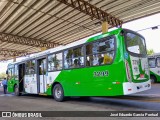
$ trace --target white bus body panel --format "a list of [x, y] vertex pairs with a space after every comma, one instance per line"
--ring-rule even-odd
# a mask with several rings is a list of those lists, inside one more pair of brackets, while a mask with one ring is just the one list
[[59, 75], [61, 71], [58, 71], [54, 72], [48, 72], [47, 80], [47, 84], [51, 85], [58, 76]]

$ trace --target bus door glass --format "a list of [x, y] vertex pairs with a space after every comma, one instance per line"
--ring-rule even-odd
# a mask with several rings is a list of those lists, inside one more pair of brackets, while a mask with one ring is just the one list
[[39, 68], [38, 72], [39, 70], [38, 74], [39, 86], [39, 92], [41, 93], [45, 93], [46, 91], [46, 85], [47, 87], [46, 80], [47, 80], [46, 77], [46, 58], [42, 58], [44, 59], [39, 59], [38, 62], [38, 70]]
[[37, 94], [37, 82], [36, 75], [35, 64], [35, 60], [30, 60], [26, 62], [25, 69], [25, 77], [24, 75], [22, 76], [20, 77], [22, 78], [24, 76], [24, 82], [25, 92], [28, 93], [32, 93]]

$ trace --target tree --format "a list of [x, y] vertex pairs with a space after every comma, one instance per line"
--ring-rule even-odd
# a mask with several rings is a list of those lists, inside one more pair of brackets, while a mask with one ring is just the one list
[[153, 49], [149, 49], [148, 51], [147, 49], [147, 54], [150, 55], [154, 54], [154, 50]]
[[3, 72], [4, 73], [0, 73], [0, 80], [4, 79], [4, 77], [5, 79], [7, 75]]

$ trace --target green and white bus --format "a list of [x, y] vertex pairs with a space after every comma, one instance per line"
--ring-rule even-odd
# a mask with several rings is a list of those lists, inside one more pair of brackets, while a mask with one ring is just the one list
[[156, 82], [160, 82], [160, 53], [155, 53], [155, 54], [148, 56], [149, 65], [150, 69], [150, 76], [151, 82], [156, 83]]
[[8, 92], [15, 92], [16, 95], [26, 94], [35, 94], [52, 95], [56, 101], [63, 101], [65, 97], [72, 96], [113, 96], [126, 95], [143, 91], [150, 89], [151, 85], [149, 71], [148, 60], [146, 52], [146, 46], [144, 37], [137, 33], [126, 29], [118, 28], [118, 29], [93, 37], [89, 39], [85, 42], [78, 45], [72, 47], [64, 46], [58, 49], [48, 50], [38, 54], [34, 57], [24, 60], [20, 62], [16, 62], [8, 65]]

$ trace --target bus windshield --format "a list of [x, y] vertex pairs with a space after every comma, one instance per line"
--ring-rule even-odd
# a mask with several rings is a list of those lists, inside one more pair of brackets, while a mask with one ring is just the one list
[[146, 55], [146, 47], [144, 38], [137, 34], [132, 33], [128, 32], [126, 34], [126, 46], [128, 51], [132, 53], [142, 55]]

